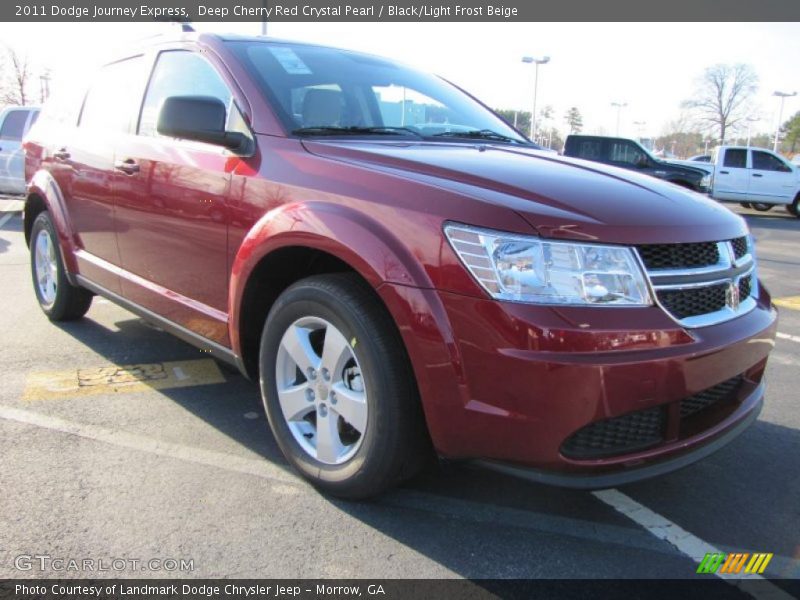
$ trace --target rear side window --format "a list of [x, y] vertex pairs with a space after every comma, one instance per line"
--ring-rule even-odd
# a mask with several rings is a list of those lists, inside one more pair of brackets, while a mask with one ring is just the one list
[[139, 136], [158, 136], [156, 129], [159, 112], [163, 101], [169, 96], [200, 96], [213, 97], [222, 101], [228, 109], [229, 120], [231, 115], [232, 95], [221, 77], [211, 65], [198, 54], [189, 51], [178, 50], [162, 52], [159, 56], [150, 79], [144, 101], [138, 129]]
[[738, 168], [746, 168], [746, 157], [747, 151], [742, 149], [729, 149], [725, 152], [724, 165], [725, 167]]
[[769, 153], [758, 151], [752, 151], [753, 169], [770, 171], [787, 172], [791, 170], [788, 166], [784, 164], [781, 160]]
[[85, 99], [78, 127], [113, 132], [128, 132], [132, 119], [135, 114], [140, 94], [140, 86], [143, 63], [143, 58], [139, 56], [111, 64], [104, 67], [91, 87]]
[[602, 142], [598, 140], [579, 140], [576, 145], [576, 156], [582, 158], [593, 160], [598, 160], [602, 159]]
[[22, 139], [25, 127], [29, 114], [29, 110], [16, 110], [8, 112], [0, 128], [0, 140], [11, 140], [18, 141]]
[[631, 144], [623, 142], [611, 142], [610, 147], [610, 160], [614, 162], [636, 165], [637, 164], [644, 159], [644, 154], [637, 148]]

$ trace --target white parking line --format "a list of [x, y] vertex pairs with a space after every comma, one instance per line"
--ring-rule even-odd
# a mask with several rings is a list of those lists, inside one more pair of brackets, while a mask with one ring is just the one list
[[9, 221], [15, 214], [16, 213], [7, 213], [0, 217], [0, 228], [1, 230], [5, 223]]
[[68, 421], [56, 417], [0, 405], [0, 419], [5, 419], [70, 434], [116, 446], [155, 454], [260, 477], [282, 483], [302, 484], [302, 480], [267, 461], [246, 458], [165, 441], [123, 431]]
[[[668, 519], [655, 512], [615, 489], [591, 492], [597, 498], [640, 525], [656, 537], [669, 543], [695, 562], [699, 564], [707, 553], [721, 553], [718, 548], [693, 535]], [[793, 600], [792, 596], [759, 575], [755, 574], [747, 574], [735, 575], [717, 572], [716, 575], [743, 591], [760, 600]]]
[[[648, 534], [667, 542], [697, 562], [708, 552], [720, 552], [717, 548], [706, 543], [616, 490], [593, 492], [594, 496], [645, 528], [646, 532], [639, 533], [626, 527], [522, 509], [487, 504], [411, 490], [400, 489], [383, 500], [387, 505], [433, 513], [441, 516], [526, 529], [537, 532], [635, 548], [647, 551], [666, 552]], [[133, 433], [65, 420], [57, 417], [0, 405], [0, 418], [73, 435], [107, 444], [253, 476], [273, 481], [276, 491], [311, 489], [301, 478], [261, 458], [251, 458], [164, 441]], [[734, 579], [731, 583], [760, 600], [791, 600], [792, 597], [770, 582], [757, 575], [739, 577], [719, 574], [724, 579]], [[782, 565], [784, 573], [794, 568], [795, 561], [775, 554], [771, 564]]]
[[800, 336], [796, 336], [779, 332], [777, 334], [777, 338], [792, 341], [798, 343], [800, 343]]
[[[555, 536], [563, 536], [605, 544], [613, 544], [650, 552], [673, 553], [646, 533], [626, 527], [522, 509], [498, 506], [410, 490], [400, 489], [382, 499], [387, 506], [427, 512], [441, 516], [483, 523], [491, 523], [517, 529], [521, 528]], [[81, 437], [118, 447], [130, 449], [267, 479], [284, 488], [293, 487], [298, 490], [308, 486], [301, 478], [263, 459], [245, 457], [168, 442], [124, 431], [109, 429], [99, 426], [74, 422], [43, 414], [0, 405], [0, 418]]]

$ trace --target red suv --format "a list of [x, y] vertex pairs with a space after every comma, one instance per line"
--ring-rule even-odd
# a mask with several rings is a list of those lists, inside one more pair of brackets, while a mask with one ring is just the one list
[[80, 97], [48, 106], [26, 142], [28, 191], [25, 224], [37, 300], [52, 321], [84, 316], [95, 294], [103, 295], [259, 380], [270, 427], [288, 460], [305, 477], [324, 491], [351, 499], [373, 495], [417, 471], [431, 451], [450, 459], [472, 459], [546, 483], [585, 488], [612, 486], [673, 470], [707, 455], [732, 440], [755, 419], [763, 403], [765, 364], [775, 336], [776, 314], [756, 275], [752, 240], [744, 220], [694, 192], [625, 170], [544, 153], [478, 101], [447, 81], [374, 56], [274, 39], [190, 35], [135, 50], [106, 65]]

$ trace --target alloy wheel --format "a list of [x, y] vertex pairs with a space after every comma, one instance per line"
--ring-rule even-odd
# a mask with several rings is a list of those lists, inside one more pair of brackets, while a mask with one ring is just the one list
[[368, 400], [364, 378], [353, 349], [339, 329], [324, 319], [309, 316], [297, 320], [285, 331], [278, 349], [275, 372], [278, 397], [283, 416], [294, 439], [309, 456], [324, 464], [339, 465], [351, 459], [361, 446], [367, 426]]
[[37, 287], [43, 304], [48, 307], [53, 305], [55, 301], [57, 292], [57, 263], [55, 253], [55, 247], [49, 232], [43, 228], [37, 235], [35, 242], [34, 264], [36, 276]]

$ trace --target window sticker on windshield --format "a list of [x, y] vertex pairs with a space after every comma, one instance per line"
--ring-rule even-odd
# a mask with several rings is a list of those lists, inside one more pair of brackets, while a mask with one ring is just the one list
[[285, 47], [270, 47], [269, 50], [288, 74], [311, 74], [312, 72], [307, 66], [296, 54], [291, 48]]

